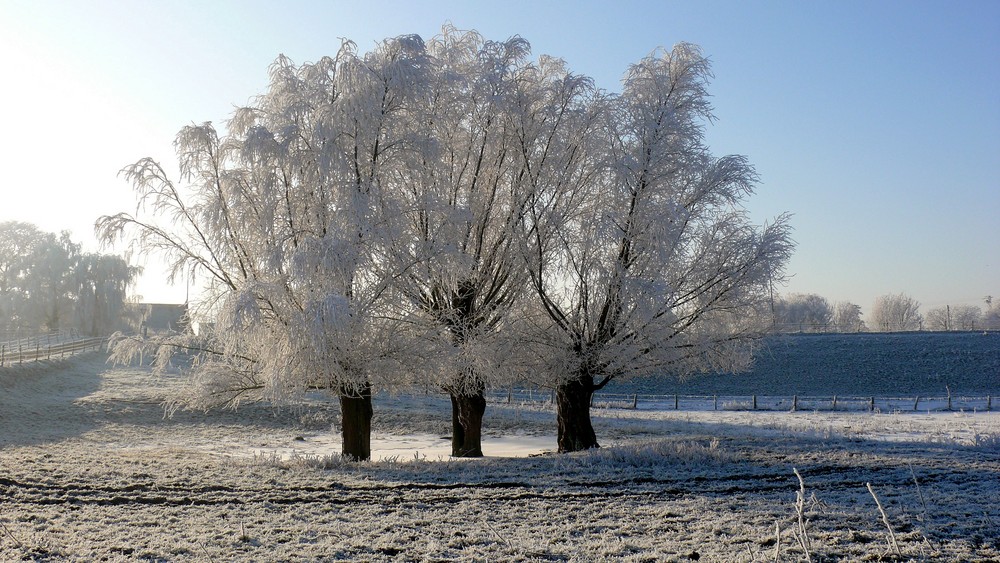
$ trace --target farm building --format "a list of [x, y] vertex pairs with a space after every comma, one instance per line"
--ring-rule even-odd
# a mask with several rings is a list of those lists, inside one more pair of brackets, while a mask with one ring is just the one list
[[189, 329], [190, 325], [187, 315], [188, 311], [187, 304], [174, 304], [140, 303], [136, 306], [140, 308], [142, 321], [140, 325], [140, 331], [144, 334], [151, 332], [157, 333], [176, 332], [183, 332]]

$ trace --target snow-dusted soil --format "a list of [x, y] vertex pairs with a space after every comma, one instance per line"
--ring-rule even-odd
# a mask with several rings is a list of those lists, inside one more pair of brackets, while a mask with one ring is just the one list
[[[572, 455], [528, 455], [554, 448], [554, 414], [543, 406], [489, 405], [485, 460], [452, 460], [447, 457], [448, 402], [433, 396], [382, 398], [376, 401], [375, 437], [376, 463], [348, 464], [337, 459], [337, 402], [314, 399], [292, 410], [250, 405], [236, 413], [179, 413], [166, 420], [158, 403], [182, 381], [134, 368], [108, 368], [96, 354], [66, 364], [0, 371], [0, 560], [156, 561], [477, 560], [774, 561], [806, 560], [804, 542], [812, 560], [998, 561], [1000, 552], [1000, 413], [923, 413], [919, 414], [720, 412], [597, 410], [594, 419], [604, 449]], [[799, 485], [796, 468], [805, 485], [801, 534], [796, 502]], [[887, 527], [867, 486], [870, 482], [887, 516]]]

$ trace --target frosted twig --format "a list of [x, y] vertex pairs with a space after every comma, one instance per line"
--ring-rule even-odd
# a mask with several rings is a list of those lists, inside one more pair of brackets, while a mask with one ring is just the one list
[[902, 555], [898, 545], [892, 528], [887, 515], [882, 505], [870, 483], [866, 483], [867, 488], [875, 501], [882, 518], [882, 520], [888, 531], [889, 544], [896, 554], [897, 555]]
[[797, 493], [796, 506], [798, 529], [798, 540], [804, 552], [807, 561], [811, 563], [812, 561], [806, 527], [807, 522], [805, 516], [805, 486], [803, 478], [796, 468], [792, 468], [799, 481], [800, 487]]
[[199, 541], [197, 544], [204, 552], [206, 556], [207, 556], [210, 563], [214, 563], [214, 559], [208, 551], [204, 544]]
[[506, 544], [508, 548], [512, 551], [514, 550], [513, 546], [509, 540], [501, 535], [489, 522], [485, 522], [488, 529], [499, 539]]
[[23, 543], [16, 538], [13, 534], [6, 526], [3, 522], [0, 522], [0, 525], [9, 537], [14, 541], [18, 548], [23, 548]]
[[780, 538], [781, 540], [780, 531], [780, 525], [779, 521], [775, 521], [775, 548], [773, 560], [777, 563], [779, 559], [780, 549]]
[[921, 488], [911, 464], [907, 464], [916, 487], [919, 499], [921, 503], [923, 511], [922, 517], [925, 519], [927, 518], [927, 508], [922, 492]]

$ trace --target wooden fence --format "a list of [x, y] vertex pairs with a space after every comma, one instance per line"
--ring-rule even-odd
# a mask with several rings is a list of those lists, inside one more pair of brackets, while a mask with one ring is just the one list
[[[967, 396], [961, 395], [900, 397], [870, 396], [834, 396], [690, 395], [619, 394], [598, 392], [592, 396], [591, 406], [595, 408], [612, 408], [646, 410], [694, 410], [698, 411], [717, 410], [740, 411], [831, 411], [892, 413], [899, 412], [971, 411], [993, 411], [993, 396]], [[494, 403], [554, 404], [554, 395], [552, 391], [542, 390], [515, 389], [492, 391], [487, 398]]]
[[58, 359], [84, 351], [101, 349], [105, 342], [105, 338], [49, 338], [42, 336], [3, 343], [0, 343], [0, 368], [8, 366], [43, 360]]

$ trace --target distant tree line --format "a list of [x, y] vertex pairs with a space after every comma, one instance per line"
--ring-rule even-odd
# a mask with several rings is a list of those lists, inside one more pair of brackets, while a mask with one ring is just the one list
[[81, 247], [72, 241], [68, 232], [48, 233], [29, 223], [10, 221], [0, 223], [0, 339], [67, 329], [75, 329], [90, 336], [103, 336], [120, 328], [125, 310], [127, 291], [139, 272], [137, 267], [131, 266], [120, 256], [81, 252]]
[[814, 332], [863, 332], [946, 331], [1000, 330], [1000, 304], [994, 306], [992, 296], [985, 297], [986, 309], [973, 305], [963, 304], [952, 306], [948, 305], [929, 310], [924, 316], [920, 311], [920, 303], [903, 293], [882, 295], [876, 298], [867, 317], [863, 318], [862, 308], [857, 304], [846, 302], [831, 303], [820, 295], [795, 293], [775, 298], [772, 309], [774, 333]]

